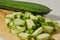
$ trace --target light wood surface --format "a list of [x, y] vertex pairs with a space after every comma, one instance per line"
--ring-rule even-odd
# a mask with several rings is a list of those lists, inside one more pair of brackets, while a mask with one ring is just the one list
[[[5, 22], [5, 16], [13, 11], [9, 11], [0, 9], [0, 37], [1, 35], [4, 39], [5, 40], [20, 40], [17, 36], [12, 34], [13, 33], [9, 33], [9, 30]], [[52, 36], [53, 40], [60, 40], [60, 33], [58, 33]]]
[[11, 33], [9, 33], [9, 30], [5, 22], [5, 16], [7, 13], [11, 13], [11, 11], [1, 10], [0, 8], [0, 37], [1, 35], [4, 39], [5, 40], [19, 40], [19, 38], [15, 35], [14, 35]]

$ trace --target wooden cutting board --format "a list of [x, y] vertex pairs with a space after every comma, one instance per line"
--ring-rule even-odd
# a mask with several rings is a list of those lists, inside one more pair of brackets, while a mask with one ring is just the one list
[[5, 40], [19, 40], [19, 38], [17, 36], [10, 33], [9, 34], [9, 30], [5, 22], [5, 15], [11, 13], [13, 11], [9, 11], [0, 9], [0, 37], [1, 35], [4, 39]]
[[[1, 35], [4, 39], [5, 40], [20, 40], [17, 36], [11, 33], [9, 33], [9, 30], [5, 22], [5, 16], [10, 13], [12, 13], [12, 11], [11, 11], [0, 9], [0, 37]], [[60, 40], [60, 33], [56, 33], [58, 34], [54, 34], [52, 37], [53, 39], [51, 40]]]

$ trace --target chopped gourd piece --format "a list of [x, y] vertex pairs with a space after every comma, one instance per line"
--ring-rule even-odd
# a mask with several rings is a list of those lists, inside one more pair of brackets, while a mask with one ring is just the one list
[[13, 15], [21, 15], [23, 13], [21, 12], [13, 12]]
[[52, 20], [47, 20], [49, 19], [45, 20], [45, 22], [52, 22]]
[[54, 28], [55, 27], [48, 26], [44, 26], [44, 32], [50, 33], [53, 32]]
[[14, 25], [13, 21], [11, 21], [8, 26], [10, 27], [14, 26]]
[[26, 27], [16, 26], [16, 29], [17, 33], [20, 33], [25, 31], [26, 29]]
[[48, 23], [46, 22], [42, 22], [41, 24], [42, 28], [44, 26], [48, 26]]
[[55, 29], [56, 31], [60, 31], [60, 24], [56, 23], [54, 23]]
[[13, 29], [10, 29], [10, 32], [16, 35], [17, 35], [17, 31]]
[[37, 18], [40, 22], [45, 20], [44, 19], [41, 15], [40, 15], [36, 15]]
[[9, 28], [11, 29], [15, 29], [16, 28], [13, 23], [14, 22], [10, 22], [8, 25]]
[[28, 33], [31, 34], [35, 31], [32, 29], [28, 29]]
[[33, 21], [30, 19], [28, 19], [26, 20], [27, 28], [30, 29], [35, 25]]
[[37, 31], [36, 29], [34, 33], [32, 33], [32, 36], [36, 36], [43, 32], [43, 28], [41, 27], [37, 29]]
[[53, 21], [49, 21], [47, 22], [48, 26], [50, 26], [54, 27], [58, 25], [58, 23]]
[[42, 18], [42, 16], [40, 15], [36, 15], [37, 18]]
[[10, 19], [6, 18], [5, 20], [7, 24], [11, 21]]
[[30, 12], [25, 12], [24, 17], [23, 15], [23, 20], [29, 19], [31, 14]]
[[45, 33], [38, 35], [36, 39], [37, 40], [48, 40], [50, 38], [50, 34], [46, 33]]
[[13, 14], [15, 17], [16, 18], [20, 19], [20, 18], [22, 14], [22, 12], [13, 12]]
[[53, 20], [49, 18], [44, 18], [45, 20], [45, 22], [51, 22]]
[[6, 15], [6, 19], [7, 18], [13, 19], [14, 17], [14, 15], [12, 14], [8, 14], [10, 15]]
[[29, 34], [25, 33], [21, 33], [19, 34], [18, 35], [21, 40], [28, 40]]
[[14, 25], [25, 25], [25, 21], [21, 19], [14, 19]]
[[25, 27], [16, 26], [16, 28], [15, 29], [11, 28], [10, 32], [11, 30], [11, 33], [18, 34], [16, 33], [21, 33], [26, 30]]
[[37, 20], [37, 17], [33, 15], [30, 15], [30, 19], [35, 20]]

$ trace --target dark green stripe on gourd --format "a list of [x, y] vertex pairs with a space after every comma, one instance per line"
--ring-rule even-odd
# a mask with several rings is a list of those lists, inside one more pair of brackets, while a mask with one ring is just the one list
[[32, 3], [28, 2], [16, 1], [0, 1], [0, 8], [11, 10], [18, 11], [22, 11], [23, 12], [28, 11], [33, 13], [34, 14], [38, 14], [43, 15], [48, 14], [51, 10], [51, 9], [41, 4]]

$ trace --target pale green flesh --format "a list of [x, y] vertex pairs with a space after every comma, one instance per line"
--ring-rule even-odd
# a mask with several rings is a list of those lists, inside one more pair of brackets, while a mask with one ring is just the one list
[[[52, 20], [49, 19], [47, 20], [47, 19], [45, 19], [43, 16], [40, 15], [33, 15], [32, 13], [29, 12], [22, 13], [22, 12], [13, 12], [12, 14], [8, 14], [8, 15], [6, 15], [6, 23], [7, 23], [8, 28], [10, 28], [10, 32], [17, 35], [21, 40], [29, 40], [29, 39], [34, 38], [35, 40], [44, 40], [45, 39], [45, 40], [49, 40], [51, 33], [54, 32], [54, 30], [58, 30], [55, 28], [57, 26], [57, 23]], [[43, 36], [44, 34], [45, 36]], [[48, 21], [48, 20], [50, 20]], [[40, 36], [40, 35], [42, 35]], [[42, 37], [41, 36], [42, 36]]]

